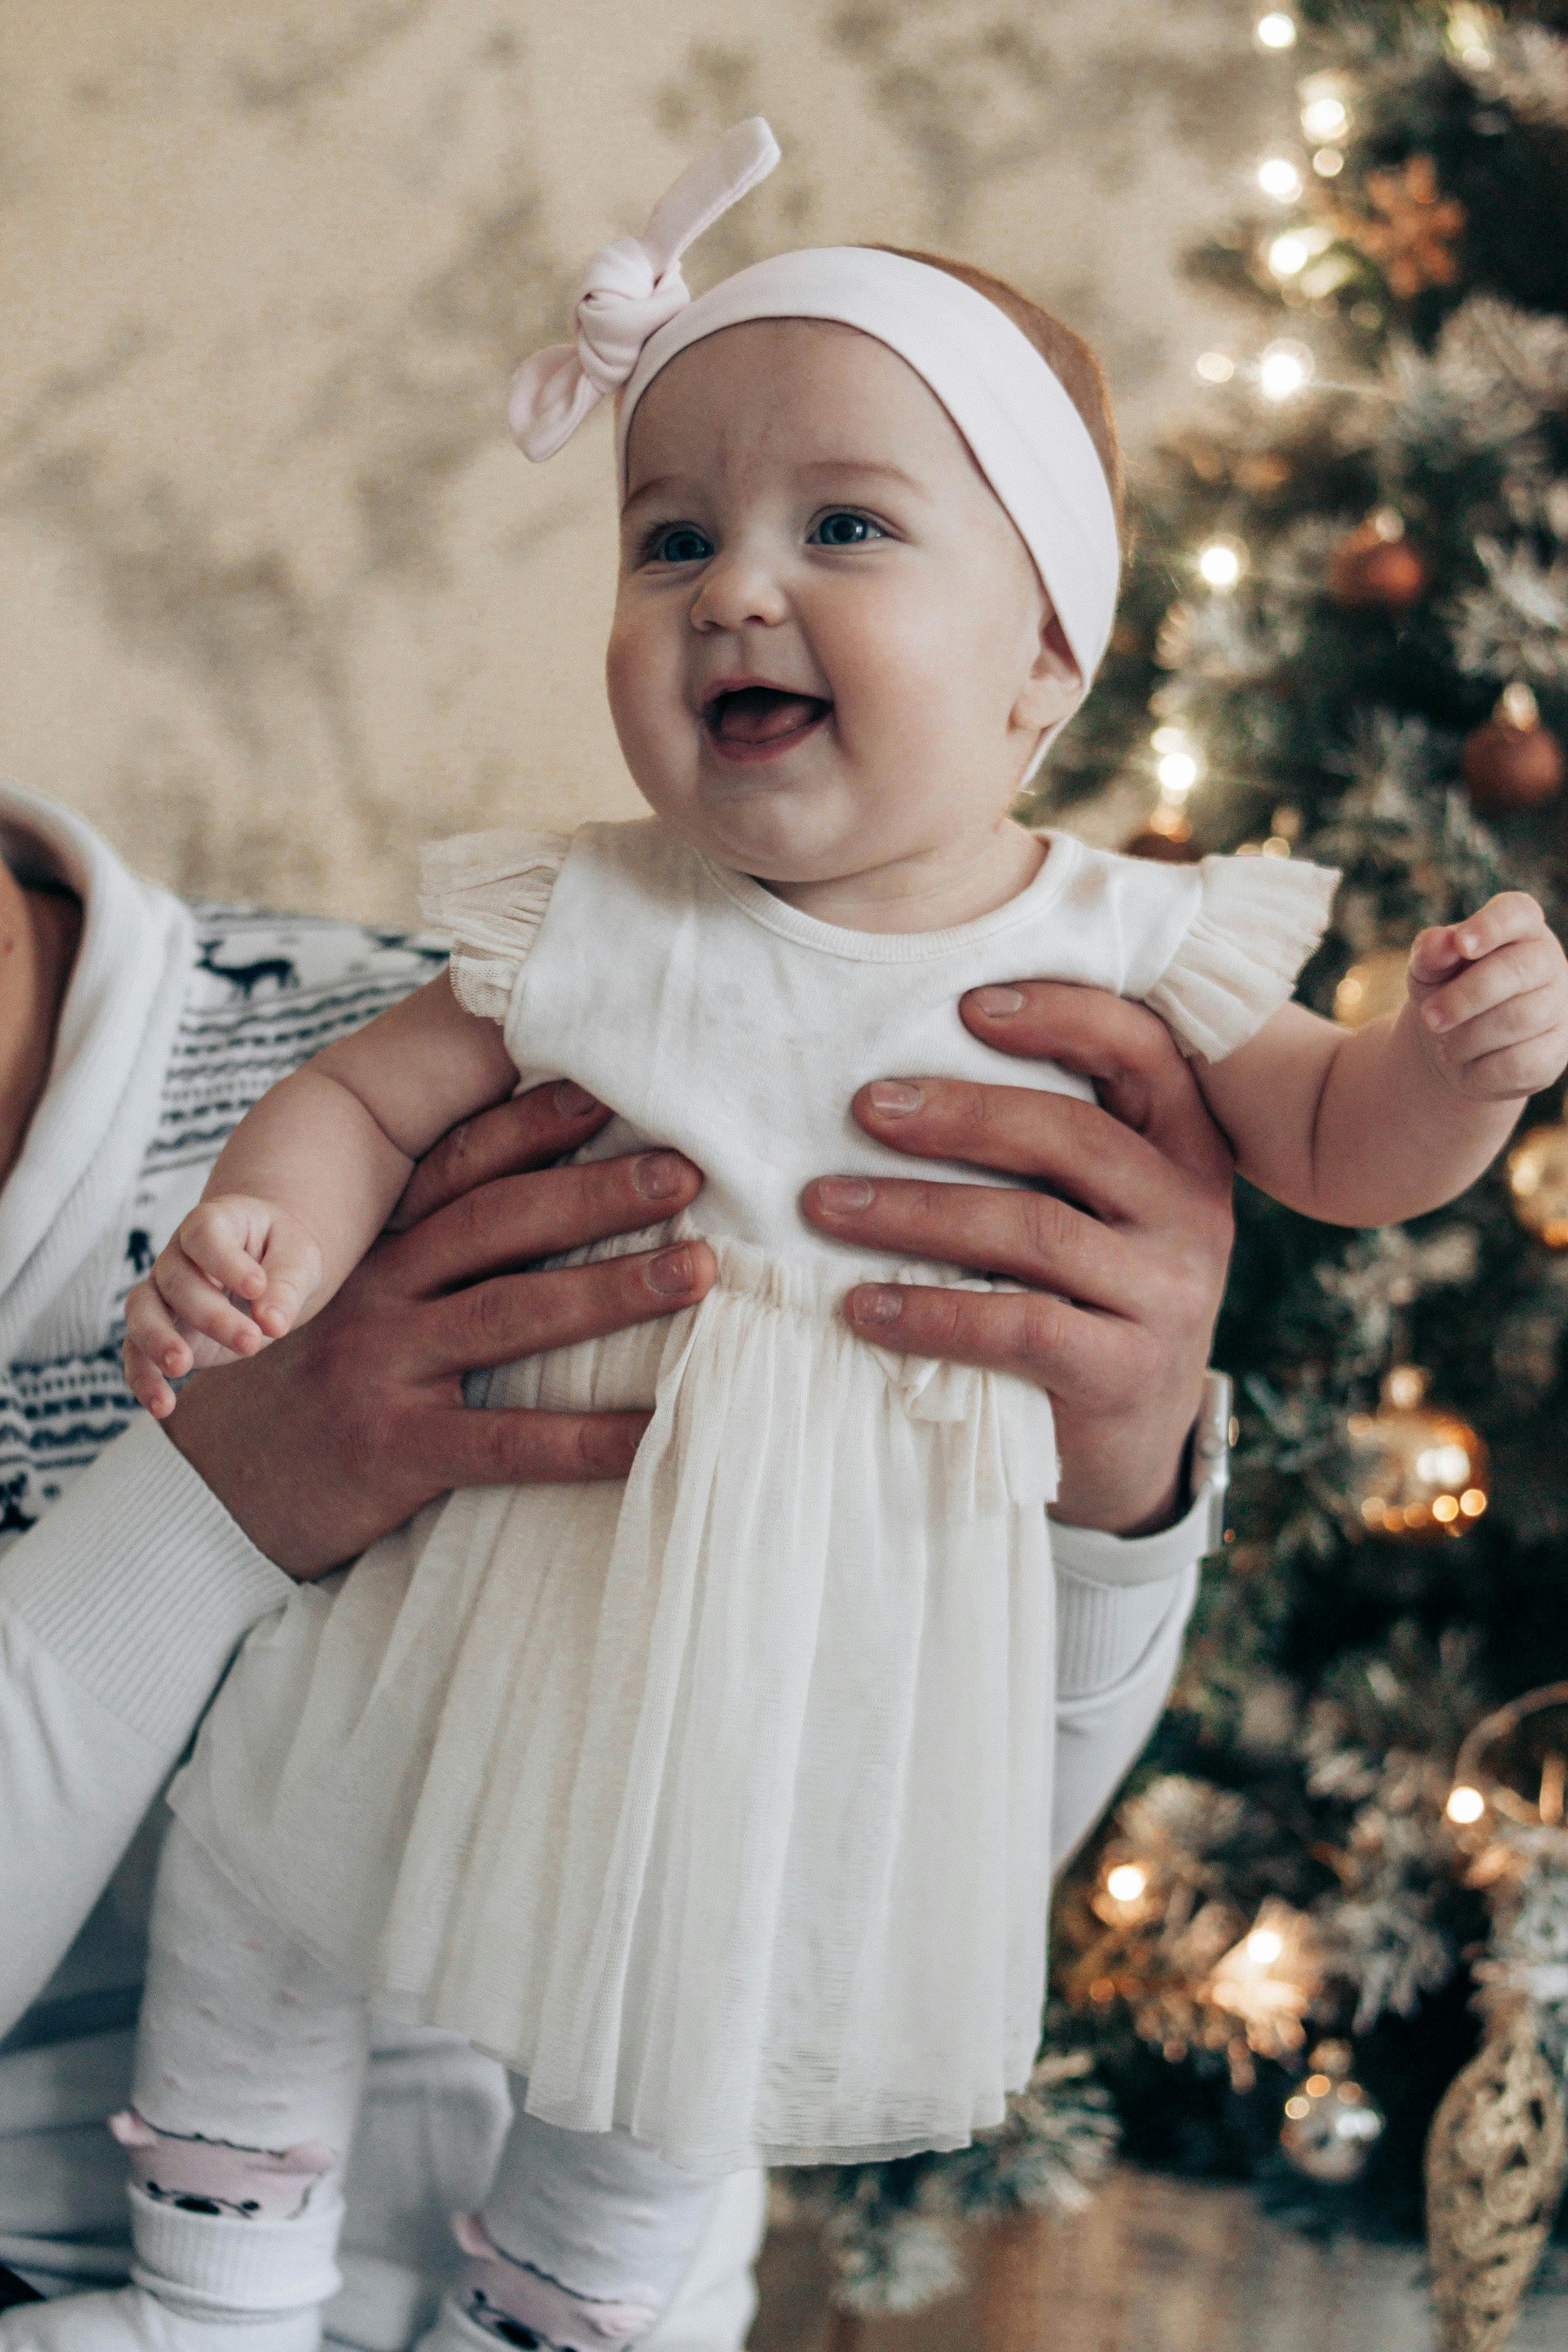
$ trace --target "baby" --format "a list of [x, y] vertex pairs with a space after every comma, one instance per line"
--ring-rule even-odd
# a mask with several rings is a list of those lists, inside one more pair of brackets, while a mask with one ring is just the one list
[[[954, 1016], [963, 991], [1042, 974], [1141, 997], [1172, 1025], [1248, 1179], [1307, 1214], [1361, 1224], [1412, 1216], [1463, 1190], [1568, 1058], [1568, 965], [1531, 900], [1513, 893], [1416, 941], [1400, 1016], [1349, 1036], [1287, 1001], [1327, 918], [1334, 877], [1295, 860], [1142, 866], [1008, 821], [1020, 782], [1085, 694], [1111, 626], [1118, 570], [1115, 440], [1094, 362], [1057, 321], [978, 271], [873, 248], [784, 254], [689, 301], [676, 265], [686, 244], [777, 160], [766, 125], [744, 124], [676, 184], [647, 228], [596, 257], [576, 339], [521, 371], [512, 419], [530, 455], [548, 456], [608, 388], [616, 390], [623, 546], [607, 676], [616, 731], [651, 821], [453, 842], [426, 862], [426, 910], [456, 941], [449, 973], [283, 1083], [246, 1118], [127, 1318], [132, 1383], [155, 1413], [198, 1355], [251, 1352], [326, 1300], [384, 1223], [416, 1158], [459, 1118], [551, 1074], [587, 1088], [616, 1114], [591, 1150], [676, 1146], [706, 1171], [700, 1218], [601, 1246], [712, 1251], [713, 1288], [684, 1314], [511, 1368], [492, 1402], [655, 1407], [626, 1483], [457, 1495], [251, 1635], [175, 1787], [131, 2114], [137, 2284], [49, 2307], [39, 2344], [197, 2352], [244, 2323], [248, 2352], [298, 2352], [320, 2340], [368, 2002], [467, 2034], [514, 2070], [516, 2120], [485, 2215], [459, 2225], [469, 2264], [426, 2346], [629, 2347], [657, 2323], [726, 2169], [952, 2147], [997, 2120], [1035, 2058], [1047, 1959], [1055, 1449], [1049, 1400], [1024, 1380], [892, 1353], [900, 1283], [1007, 1285], [977, 1190], [970, 1277], [856, 1249], [852, 1212], [901, 1160], [847, 1122], [844, 1105], [872, 1072], [993, 1076], [991, 1051]], [[847, 1172], [818, 1196], [841, 1241], [801, 1219], [800, 1187], [829, 1155]], [[1014, 1082], [1088, 1095], [1067, 1072], [1020, 1065]]]

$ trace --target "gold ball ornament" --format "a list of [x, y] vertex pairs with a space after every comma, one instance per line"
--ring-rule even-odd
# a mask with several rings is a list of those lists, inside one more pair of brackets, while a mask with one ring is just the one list
[[1539, 2013], [1528, 1997], [1516, 1995], [1495, 2007], [1481, 2050], [1453, 2079], [1433, 2119], [1425, 2154], [1427, 2231], [1440, 2352], [1506, 2352], [1527, 2286], [1547, 2240], [1568, 2163], [1568, 2146], [1558, 2080], [1542, 2051]]
[[1279, 2141], [1281, 2151], [1298, 2171], [1325, 2185], [1339, 2186], [1359, 2179], [1385, 2128], [1385, 2117], [1377, 2104], [1351, 2074], [1351, 2051], [1345, 2042], [1322, 2043], [1311, 2053], [1311, 2072], [1286, 2101]]
[[1487, 1452], [1478, 1433], [1457, 1415], [1426, 1402], [1426, 1374], [1414, 1366], [1400, 1366], [1387, 1374], [1378, 1412], [1352, 1415], [1347, 1427], [1355, 1466], [1354, 1505], [1362, 1525], [1370, 1532], [1406, 1536], [1459, 1535], [1467, 1531], [1485, 1511], [1489, 1498]]
[[1514, 1212], [1521, 1226], [1551, 1249], [1568, 1249], [1568, 1121], [1529, 1129], [1509, 1152], [1506, 1166], [1507, 1181]]
[[1472, 805], [1482, 815], [1500, 814], [1539, 805], [1553, 798], [1563, 785], [1565, 765], [1563, 748], [1558, 738], [1541, 722], [1536, 698], [1528, 685], [1516, 681], [1504, 689], [1491, 719], [1471, 731], [1462, 745], [1461, 766]]
[[1377, 949], [1351, 965], [1340, 982], [1333, 1001], [1333, 1019], [1342, 1026], [1356, 1030], [1386, 1014], [1398, 1013], [1407, 999], [1409, 950], [1403, 948]]
[[1404, 521], [1394, 509], [1378, 509], [1342, 540], [1331, 555], [1326, 581], [1331, 596], [1342, 609], [1403, 612], [1419, 600], [1430, 583], [1427, 564], [1405, 538]]

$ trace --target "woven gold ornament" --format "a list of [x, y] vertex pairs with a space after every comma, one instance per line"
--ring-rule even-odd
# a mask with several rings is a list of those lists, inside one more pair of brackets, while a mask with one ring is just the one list
[[1541, 2047], [1536, 2008], [1526, 1995], [1512, 1995], [1494, 2009], [1481, 2050], [1452, 2081], [1434, 2117], [1426, 2150], [1427, 2229], [1439, 2352], [1506, 2352], [1522, 2298], [1548, 2236], [1568, 2164], [1568, 2147], [1559, 2086]]

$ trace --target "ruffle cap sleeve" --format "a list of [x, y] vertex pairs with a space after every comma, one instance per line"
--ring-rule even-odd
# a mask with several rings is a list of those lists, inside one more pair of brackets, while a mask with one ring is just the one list
[[498, 831], [466, 835], [425, 846], [421, 855], [418, 906], [422, 922], [452, 940], [450, 976], [454, 992], [464, 1009], [479, 1017], [504, 1023], [518, 974], [533, 944], [570, 845], [570, 835], [547, 832]]
[[1202, 894], [1197, 912], [1146, 1002], [1170, 1026], [1184, 1052], [1217, 1063], [1245, 1043], [1290, 998], [1298, 975], [1327, 929], [1339, 872], [1296, 859], [1210, 856], [1199, 867]]

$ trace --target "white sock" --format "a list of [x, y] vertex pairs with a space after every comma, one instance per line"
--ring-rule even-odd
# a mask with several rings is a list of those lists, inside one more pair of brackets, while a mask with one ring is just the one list
[[333, 2255], [342, 2219], [341, 2198], [329, 2192], [297, 2218], [279, 2222], [194, 2214], [155, 2201], [131, 2187], [134, 2284], [120, 2291], [69, 2296], [50, 2303], [19, 2307], [0, 2317], [0, 2352], [317, 2352], [321, 2335], [321, 2307], [341, 2284]]
[[0, 2352], [209, 2352], [220, 2346], [227, 2352], [315, 2352], [321, 2341], [320, 2310], [262, 2317], [237, 2325], [235, 2320], [182, 2316], [162, 2305], [138, 2285], [113, 2292], [87, 2294], [15, 2308], [0, 2315]]

